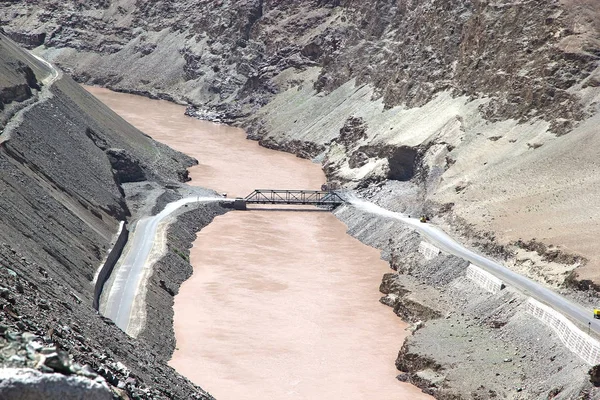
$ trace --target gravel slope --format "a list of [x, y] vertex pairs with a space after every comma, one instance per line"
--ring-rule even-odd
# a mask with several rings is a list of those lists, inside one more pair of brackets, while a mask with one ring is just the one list
[[[0, 34], [0, 70], [13, 70], [0, 81], [0, 93], [11, 94], [2, 98], [3, 109], [16, 111], [2, 116], [10, 117], [0, 144], [0, 311], [0, 367], [34, 367], [45, 373], [76, 374], [79, 379], [96, 379], [104, 385], [104, 397], [152, 399], [210, 399], [209, 395], [179, 375], [157, 356], [155, 344], [131, 339], [110, 321], [98, 315], [92, 306], [94, 291], [93, 276], [104, 259], [120, 221], [131, 218], [123, 187], [127, 182], [145, 181], [159, 187], [186, 179], [186, 168], [195, 161], [155, 142], [122, 120], [66, 76], [61, 76], [53, 83], [54, 72]], [[5, 385], [0, 392], [2, 398], [9, 395], [11, 388]], [[57, 377], [59, 384], [68, 387], [69, 378]], [[12, 88], [26, 86], [22, 94]]]

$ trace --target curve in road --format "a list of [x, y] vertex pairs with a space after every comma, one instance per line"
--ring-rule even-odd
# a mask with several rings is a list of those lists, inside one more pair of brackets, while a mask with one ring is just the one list
[[140, 331], [140, 327], [132, 323], [133, 315], [137, 313], [143, 313], [143, 299], [140, 293], [145, 286], [149, 277], [148, 273], [152, 265], [150, 258], [158, 231], [159, 224], [180, 208], [191, 203], [202, 203], [220, 201], [234, 201], [218, 197], [201, 197], [196, 196], [185, 198], [168, 204], [159, 214], [141, 219], [137, 223], [130, 237], [128, 248], [119, 261], [119, 265], [113, 273], [114, 279], [108, 293], [103, 293], [102, 314], [114, 321], [117, 326], [127, 333], [133, 336]]
[[590, 328], [596, 335], [600, 335], [600, 321], [593, 319], [593, 311], [569, 300], [541, 284], [523, 276], [496, 262], [478, 254], [466, 248], [440, 229], [430, 224], [422, 223], [418, 220], [399, 213], [393, 212], [369, 202], [353, 198], [350, 202], [356, 208], [366, 212], [397, 220], [413, 227], [442, 251], [462, 258], [487, 271], [503, 281], [504, 283], [513, 287], [525, 294], [551, 307], [565, 316], [582, 328]]
[[31, 55], [50, 69], [51, 73], [51, 75], [42, 79], [42, 83], [47, 86], [51, 86], [61, 75], [61, 74], [52, 64], [41, 57], [31, 52], [30, 53]]
[[30, 109], [51, 96], [50, 89], [55, 82], [62, 76], [62, 73], [49, 62], [31, 52], [27, 52], [27, 54], [43, 64], [49, 69], [50, 74], [41, 79], [42, 87], [40, 96], [36, 102], [20, 110], [14, 115], [10, 119], [6, 124], [4, 130], [0, 131], [0, 144], [1, 144], [10, 140], [11, 132], [21, 123], [17, 122], [22, 119], [24, 114]]

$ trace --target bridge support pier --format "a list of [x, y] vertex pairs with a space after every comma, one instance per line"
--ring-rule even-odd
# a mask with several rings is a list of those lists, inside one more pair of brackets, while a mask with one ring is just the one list
[[242, 198], [236, 198], [234, 201], [233, 206], [234, 210], [247, 210], [246, 200]]

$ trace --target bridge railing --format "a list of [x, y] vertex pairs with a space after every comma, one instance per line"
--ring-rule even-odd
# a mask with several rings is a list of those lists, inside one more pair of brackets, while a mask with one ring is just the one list
[[257, 189], [244, 199], [249, 204], [284, 204], [307, 205], [314, 205], [337, 206], [343, 204], [344, 200], [334, 191], [306, 190], [283, 190]]

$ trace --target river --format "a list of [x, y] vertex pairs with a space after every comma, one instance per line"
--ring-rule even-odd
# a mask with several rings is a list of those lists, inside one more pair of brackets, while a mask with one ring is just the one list
[[[195, 273], [182, 287], [175, 299], [175, 329], [177, 347], [170, 364], [181, 373], [207, 390], [219, 400], [240, 399], [335, 399], [360, 400], [431, 399], [414, 386], [397, 381], [394, 360], [407, 334], [406, 325], [385, 306], [380, 305], [378, 288], [382, 275], [389, 271], [387, 264], [380, 260], [378, 251], [363, 244], [345, 233], [346, 227], [330, 213], [314, 210], [286, 211], [264, 208], [250, 211], [226, 213], [200, 232], [190, 254]], [[190, 169], [191, 184], [214, 189], [232, 196], [244, 196], [257, 188], [294, 189], [318, 189], [325, 179], [319, 166], [289, 154], [266, 149], [247, 139], [241, 129], [194, 120], [183, 115], [184, 106], [96, 88], [86, 88], [128, 121], [153, 138], [198, 159], [199, 165]]]

